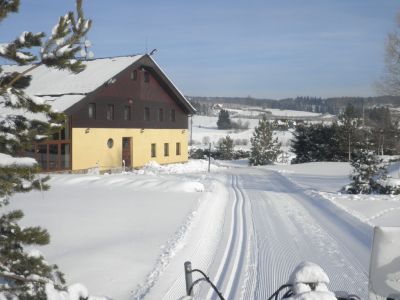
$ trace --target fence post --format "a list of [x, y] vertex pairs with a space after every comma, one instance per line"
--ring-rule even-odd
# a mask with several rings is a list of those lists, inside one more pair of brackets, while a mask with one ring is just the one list
[[192, 268], [191, 263], [192, 262], [188, 261], [184, 263], [185, 276], [186, 288], [186, 292], [188, 296], [191, 296], [193, 293], [193, 289], [191, 292], [190, 290], [193, 284], [192, 272]]
[[211, 159], [211, 142], [209, 145], [209, 150], [208, 165], [208, 173], [210, 173], [210, 169]]

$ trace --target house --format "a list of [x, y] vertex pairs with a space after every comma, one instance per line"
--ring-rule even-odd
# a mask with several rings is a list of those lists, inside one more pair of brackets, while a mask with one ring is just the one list
[[[28, 94], [40, 97], [52, 106], [53, 110], [65, 113], [68, 117], [65, 128], [52, 137], [37, 142], [31, 154], [39, 163], [44, 171], [82, 170], [98, 166], [103, 170], [119, 167], [140, 167], [152, 160], [162, 164], [185, 162], [188, 160], [188, 117], [195, 113], [195, 109], [165, 74], [149, 54], [97, 59], [87, 61], [85, 70], [78, 74], [72, 74], [67, 71], [52, 69], [41, 66], [29, 73], [32, 77], [31, 85], [25, 90]], [[25, 70], [27, 66], [2, 66], [4, 71]]]

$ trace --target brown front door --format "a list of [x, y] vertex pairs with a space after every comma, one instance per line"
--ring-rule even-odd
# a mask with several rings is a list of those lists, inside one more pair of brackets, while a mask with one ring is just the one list
[[125, 162], [125, 166], [128, 167], [132, 167], [131, 156], [131, 138], [127, 137], [123, 137], [122, 140], [122, 160], [126, 161]]

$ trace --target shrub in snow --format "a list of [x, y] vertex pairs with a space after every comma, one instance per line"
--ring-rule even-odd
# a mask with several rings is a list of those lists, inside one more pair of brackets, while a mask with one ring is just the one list
[[[204, 149], [198, 148], [196, 149], [191, 149], [189, 156], [192, 159], [208, 159], [208, 158], [210, 151], [209, 149]], [[250, 154], [250, 152], [249, 151], [241, 150], [232, 150], [232, 155], [230, 159], [236, 160], [239, 159], [248, 158]], [[219, 149], [212, 149], [211, 152], [211, 157], [214, 159], [219, 159], [223, 160], [224, 159], [228, 159], [223, 155]]]
[[[52, 112], [50, 106], [46, 104], [38, 97], [28, 95], [23, 91], [29, 86], [31, 78], [28, 72], [41, 65], [68, 70], [77, 73], [85, 69], [83, 62], [75, 59], [75, 55], [80, 51], [79, 41], [86, 34], [90, 27], [91, 21], [84, 18], [82, 8], [82, 0], [77, 0], [77, 19], [72, 11], [64, 16], [60, 17], [49, 38], [44, 42], [45, 33], [41, 32], [36, 34], [26, 31], [22, 33], [20, 37], [9, 43], [0, 45], [0, 56], [19, 65], [34, 64], [27, 66], [25, 72], [4, 73], [0, 66], [0, 107], [4, 107], [11, 112], [6, 115], [0, 115], [0, 207], [7, 205], [10, 197], [13, 193], [27, 192], [33, 189], [45, 189], [49, 188], [43, 183], [49, 178], [41, 178], [36, 174], [40, 171], [36, 162], [28, 158], [15, 158], [20, 154], [32, 148], [32, 144], [37, 137], [47, 136], [60, 128], [51, 124], [60, 124], [65, 120], [63, 115]], [[49, 243], [49, 235], [47, 231], [39, 227], [31, 227], [21, 228], [18, 223], [23, 217], [23, 211], [18, 210], [4, 213], [0, 217], [0, 298], [13, 299], [42, 299], [53, 298], [47, 294], [47, 287], [51, 286], [54, 290], [61, 290], [65, 289], [63, 276], [56, 265], [51, 265], [45, 261], [42, 255], [36, 251], [25, 252], [25, 246], [42, 245]], [[2, 1], [0, 16], [0, 22], [4, 20], [9, 14], [17, 12], [19, 7], [19, 1], [15, 0]], [[40, 59], [27, 49], [40, 47]]]
[[262, 119], [259, 120], [258, 126], [255, 127], [254, 131], [253, 136], [250, 140], [251, 146], [249, 161], [249, 165], [262, 165], [271, 164], [276, 161], [278, 156], [281, 152], [280, 148], [282, 144], [278, 142], [278, 138], [273, 136], [273, 126], [267, 120], [265, 115], [263, 115]]

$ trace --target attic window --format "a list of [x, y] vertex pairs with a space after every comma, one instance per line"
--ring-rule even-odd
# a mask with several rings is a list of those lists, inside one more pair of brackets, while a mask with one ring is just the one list
[[127, 105], [127, 106], [124, 107], [124, 120], [126, 121], [131, 120], [131, 107]]
[[107, 107], [107, 114], [106, 116], [107, 120], [113, 120], [114, 118], [114, 105], [112, 104], [108, 104]]
[[90, 103], [88, 109], [88, 115], [89, 119], [96, 119], [96, 104], [94, 103]]
[[150, 109], [149, 107], [145, 107], [144, 110], [144, 120], [146, 121], [150, 121]]
[[148, 83], [150, 80], [150, 75], [148, 71], [144, 71], [144, 82]]
[[170, 120], [171, 122], [175, 122], [176, 118], [176, 116], [175, 109], [171, 109], [170, 114]]
[[137, 70], [135, 69], [136, 70], [132, 70], [131, 75], [131, 80], [137, 80]]

